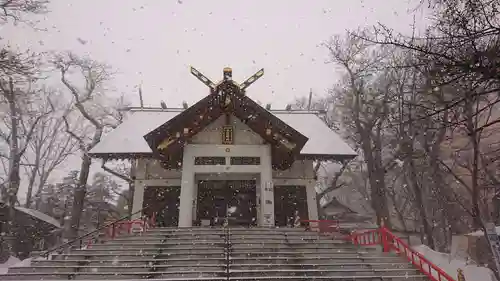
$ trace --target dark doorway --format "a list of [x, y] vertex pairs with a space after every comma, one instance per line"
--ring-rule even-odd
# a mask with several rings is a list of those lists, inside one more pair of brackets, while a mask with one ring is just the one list
[[307, 196], [306, 187], [304, 186], [274, 186], [274, 198], [275, 220], [275, 226], [285, 227], [286, 226], [293, 226], [296, 215], [297, 212], [301, 220], [308, 220]]
[[207, 222], [212, 226], [224, 224], [226, 220], [229, 225], [238, 226], [249, 226], [256, 225], [256, 184], [254, 180], [247, 180], [211, 181], [198, 181], [197, 213], [198, 223], [205, 226]]
[[180, 186], [158, 187], [148, 186], [145, 191], [144, 197], [143, 206], [147, 207], [144, 212], [145, 215], [150, 218], [153, 216], [155, 217], [156, 225], [162, 227], [177, 227], [179, 219], [180, 191]]

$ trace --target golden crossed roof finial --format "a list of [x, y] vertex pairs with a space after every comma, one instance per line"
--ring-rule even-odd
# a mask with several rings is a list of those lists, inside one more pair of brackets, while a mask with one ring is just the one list
[[247, 79], [241, 84], [239, 85], [232, 80], [232, 68], [230, 67], [225, 67], [223, 70], [223, 80], [219, 83], [215, 84], [208, 78], [196, 69], [195, 68], [191, 66], [190, 68], [190, 72], [203, 83], [209, 87], [212, 91], [215, 91], [216, 87], [221, 83], [225, 81], [233, 81], [233, 84], [237, 85], [240, 89], [242, 91], [243, 91], [256, 81], [261, 77], [262, 77], [264, 73], [264, 69], [263, 68]]

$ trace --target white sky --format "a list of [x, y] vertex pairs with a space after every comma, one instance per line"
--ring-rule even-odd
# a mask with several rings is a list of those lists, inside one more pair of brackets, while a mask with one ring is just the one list
[[[405, 33], [410, 31], [414, 16], [407, 11], [416, 6], [412, 0], [308, 0], [239, 1], [219, 0], [165, 0], [161, 1], [145, 0], [51, 0], [50, 12], [41, 19], [37, 27], [47, 31], [37, 31], [21, 25], [3, 27], [0, 36], [12, 46], [39, 51], [72, 51], [109, 64], [118, 72], [112, 85], [120, 92], [126, 93], [134, 105], [139, 105], [136, 87], [142, 80], [145, 105], [158, 106], [163, 99], [169, 107], [180, 107], [183, 99], [192, 104], [207, 94], [207, 88], [190, 75], [188, 66], [192, 65], [216, 82], [222, 77], [222, 67], [229, 66], [233, 67], [233, 78], [240, 82], [261, 68], [265, 69], [265, 76], [249, 88], [247, 95], [264, 103], [272, 103], [274, 108], [282, 108], [297, 97], [306, 96], [311, 88], [316, 96], [324, 95], [337, 78], [333, 66], [324, 63], [328, 58], [328, 53], [320, 44], [334, 35], [363, 26], [371, 26], [380, 22]], [[418, 12], [416, 21], [422, 23], [422, 14]], [[78, 161], [73, 165], [69, 165], [68, 169], [78, 168]], [[83, 45], [78, 38], [87, 42]], [[21, 198], [24, 192], [19, 193]]]

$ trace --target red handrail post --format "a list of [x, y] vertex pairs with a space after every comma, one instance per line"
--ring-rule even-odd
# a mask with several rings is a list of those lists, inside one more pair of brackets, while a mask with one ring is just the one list
[[351, 230], [350, 237], [354, 245], [358, 245], [359, 244], [358, 239], [358, 235], [357, 237], [356, 231], [353, 230], [352, 232]]
[[388, 239], [387, 231], [385, 227], [383, 226], [379, 229], [379, 233], [382, 246], [383, 250], [383, 252], [389, 252], [390, 250]]
[[151, 218], [150, 227], [152, 228], [156, 227], [156, 212], [153, 212]]
[[116, 225], [114, 224], [112, 225], [111, 238], [112, 238], [114, 239], [116, 235]]

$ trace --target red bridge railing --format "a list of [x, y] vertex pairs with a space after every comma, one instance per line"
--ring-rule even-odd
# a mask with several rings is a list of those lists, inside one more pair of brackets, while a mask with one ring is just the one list
[[[385, 227], [379, 227], [381, 228], [359, 232], [354, 232], [344, 238], [351, 241], [356, 245], [370, 246], [377, 245], [381, 245], [384, 252], [388, 252], [393, 251], [402, 256], [404, 256], [415, 266], [432, 281], [456, 281], [456, 280], [421, 254], [410, 248], [408, 244], [398, 237]], [[306, 222], [314, 222], [317, 227], [307, 227], [311, 230], [317, 229], [322, 233], [332, 232], [333, 229], [340, 229], [339, 221], [323, 220], [314, 220], [312, 221], [303, 221]]]

